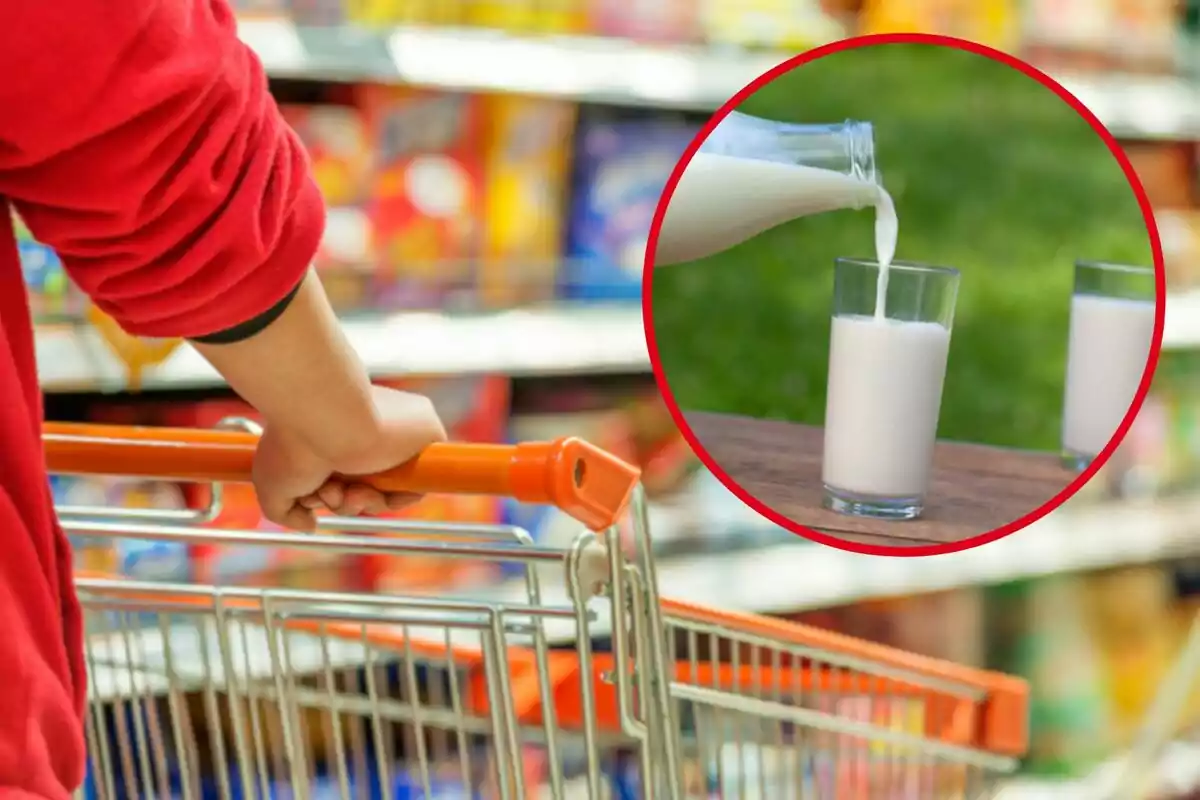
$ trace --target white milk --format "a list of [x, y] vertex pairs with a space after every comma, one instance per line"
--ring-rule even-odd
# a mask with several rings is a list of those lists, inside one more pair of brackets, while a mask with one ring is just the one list
[[892, 198], [882, 187], [878, 187], [875, 209], [876, 214], [875, 227], [875, 237], [876, 259], [881, 269], [877, 278], [876, 299], [874, 317], [881, 320], [885, 317], [887, 291], [889, 278], [890, 266], [894, 256], [898, 234], [898, 220]]
[[890, 262], [895, 247], [896, 231], [895, 213], [890, 198], [878, 185], [831, 170], [753, 158], [698, 152], [685, 169], [667, 207], [657, 243], [655, 266], [675, 264], [713, 255], [792, 219], [839, 209], [858, 209], [876, 205], [876, 240], [888, 251], [879, 253], [880, 262]]
[[923, 495], [928, 488], [951, 332], [936, 322], [905, 322], [868, 316], [834, 316], [832, 328], [824, 443], [823, 482], [834, 489], [886, 497], [914, 497]]
[[1074, 295], [1071, 302], [1069, 345], [1063, 421], [1063, 448], [1077, 454], [1094, 457], [1102, 451], [1117, 429], [1132, 403], [1147, 363], [1152, 344], [1155, 318], [1155, 302], [1149, 301], [1082, 295]]

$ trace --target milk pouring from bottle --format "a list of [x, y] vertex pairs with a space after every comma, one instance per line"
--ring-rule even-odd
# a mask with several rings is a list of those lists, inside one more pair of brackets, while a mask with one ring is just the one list
[[686, 167], [666, 209], [657, 244], [655, 265], [671, 265], [715, 254], [792, 219], [840, 209], [876, 208], [878, 257], [881, 263], [889, 263], [894, 250], [896, 222], [891, 199], [879, 184], [874, 162], [872, 128], [868, 123], [850, 122], [837, 125], [797, 125], [774, 122], [732, 112], [718, 124]]

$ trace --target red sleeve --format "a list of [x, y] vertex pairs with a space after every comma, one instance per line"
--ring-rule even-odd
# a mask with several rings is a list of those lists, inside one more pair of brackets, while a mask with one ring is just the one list
[[234, 15], [223, 0], [0, 0], [0, 131], [0, 195], [9, 197], [36, 237], [57, 250], [74, 281], [131, 333], [153, 336], [200, 336], [233, 327], [262, 313], [284, 298], [304, 274], [323, 234], [324, 210], [301, 144], [280, 117], [257, 58], [237, 39]]

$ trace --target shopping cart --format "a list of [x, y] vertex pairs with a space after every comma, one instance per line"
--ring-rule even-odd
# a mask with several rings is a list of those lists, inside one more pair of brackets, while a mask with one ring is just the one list
[[551, 503], [580, 521], [582, 529], [569, 548], [540, 546], [526, 531], [510, 526], [327, 518], [315, 535], [206, 528], [220, 511], [221, 483], [247, 480], [257, 437], [246, 423], [232, 421], [213, 432], [47, 424], [44, 435], [51, 472], [213, 483], [212, 500], [205, 509], [168, 511], [88, 507], [59, 508], [66, 532], [77, 541], [123, 537], [198, 545], [252, 545], [354, 554], [423, 555], [507, 563], [520, 574], [513, 591], [444, 597], [225, 587], [185, 581], [158, 582], [79, 574], [76, 582], [87, 620], [89, 780], [81, 795], [98, 798], [356, 798], [475, 797], [809, 798], [851, 800], [983, 797], [1024, 751], [1027, 740], [1027, 686], [1017, 678], [967, 668], [783, 621], [660, 599], [647, 526], [647, 509], [637, 470], [577, 439], [509, 446], [440, 444], [372, 482], [388, 490], [502, 495], [529, 503]]

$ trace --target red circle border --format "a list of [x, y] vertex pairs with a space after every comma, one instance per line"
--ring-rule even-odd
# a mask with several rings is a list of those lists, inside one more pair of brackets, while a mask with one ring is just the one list
[[[1088, 108], [1049, 75], [1015, 56], [979, 43], [950, 36], [919, 33], [892, 33], [855, 36], [812, 49], [783, 62], [749, 83], [719, 108], [691, 141], [669, 177], [654, 214], [648, 238], [643, 275], [642, 318], [652, 370], [667, 409], [680, 432], [706, 468], [742, 502], [774, 524], [817, 543], [860, 554], [899, 557], [918, 557], [947, 554], [971, 549], [1001, 539], [1028, 526], [1060, 507], [1098, 473], [1126, 436], [1146, 398], [1160, 358], [1165, 320], [1166, 290], [1164, 259], [1159, 233], [1147, 192], [1115, 137]], [[719, 122], [748, 97], [779, 76], [803, 64], [839, 52], [875, 45], [901, 43], [934, 45], [954, 48], [992, 59], [1021, 72], [1047, 87], [1089, 123], [1121, 166], [1141, 208], [1151, 244], [1156, 281], [1156, 313], [1151, 353], [1132, 405], [1110, 442], [1093, 462], [1058, 494], [1026, 515], [998, 528], [957, 542], [936, 545], [892, 547], [854, 543], [805, 527], [771, 509], [740, 487], [713, 459], [689, 427], [664, 375], [654, 329], [652, 307], [654, 255], [665, 212], [681, 176], [697, 150]]]

